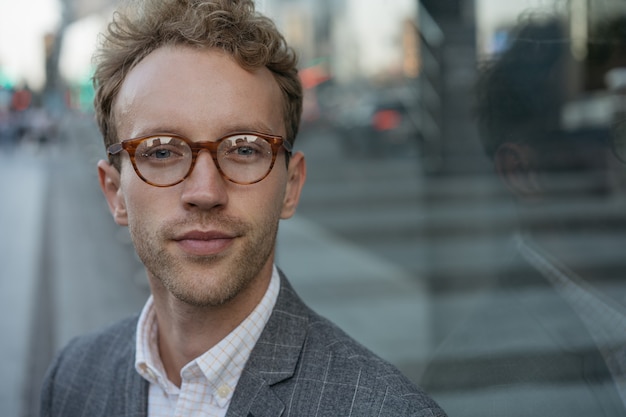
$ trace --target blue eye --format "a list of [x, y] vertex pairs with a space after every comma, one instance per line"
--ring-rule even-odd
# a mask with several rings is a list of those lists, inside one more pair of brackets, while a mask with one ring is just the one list
[[254, 148], [250, 146], [238, 146], [235, 151], [238, 155], [245, 156], [250, 156], [255, 155], [253, 154], [257, 152]]
[[152, 151], [152, 156], [157, 159], [163, 159], [171, 157], [171, 151], [167, 149], [158, 149], [153, 152]]
[[[266, 141], [255, 137], [238, 136], [222, 142], [220, 146], [220, 157], [241, 163], [255, 163], [262, 157], [264, 157], [267, 152], [268, 145]], [[269, 150], [271, 154], [271, 148]]]

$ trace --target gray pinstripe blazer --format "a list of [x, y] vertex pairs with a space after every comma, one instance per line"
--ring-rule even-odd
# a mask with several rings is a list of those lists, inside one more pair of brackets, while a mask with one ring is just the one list
[[[446, 416], [437, 404], [393, 367], [364, 348], [329, 321], [317, 315], [302, 302], [281, 272], [281, 288], [275, 308], [241, 376], [227, 413], [228, 417], [274, 417], [281, 416], [302, 417], [385, 416], [392, 417], [415, 416]], [[99, 333], [80, 337], [69, 343], [53, 362], [44, 381], [41, 400], [41, 417], [145, 417], [147, 413], [148, 383], [134, 370], [136, 317], [121, 322]]]

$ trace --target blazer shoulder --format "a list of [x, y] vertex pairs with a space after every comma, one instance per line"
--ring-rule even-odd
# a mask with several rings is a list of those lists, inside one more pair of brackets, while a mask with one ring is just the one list
[[[347, 374], [360, 373], [363, 383], [363, 378], [372, 378], [390, 389], [395, 393], [402, 395], [414, 392], [415, 386], [396, 367], [367, 348], [350, 336], [333, 322], [312, 312], [303, 351], [303, 363], [323, 363], [323, 357], [329, 365], [328, 371]], [[334, 366], [330, 366], [330, 361], [335, 362]]]
[[[120, 414], [119, 407], [125, 406], [129, 397], [138, 396], [137, 404], [141, 405], [143, 392], [141, 377], [134, 371], [135, 333], [137, 316], [119, 322], [100, 331], [77, 337], [70, 341], [56, 356], [49, 368], [43, 382], [41, 394], [41, 416], [61, 416], [65, 417], [83, 415], [99, 416]], [[132, 394], [127, 393], [131, 387], [135, 388]]]
[[100, 330], [76, 337], [69, 342], [60, 352], [56, 358], [62, 363], [67, 360], [71, 361], [74, 367], [81, 365], [82, 362], [89, 361], [86, 365], [100, 367], [107, 363], [118, 360], [122, 358], [126, 359], [130, 353], [134, 355], [135, 343], [135, 335], [138, 318], [136, 315], [113, 324]]
[[407, 378], [392, 364], [371, 351], [346, 333], [331, 321], [311, 311], [309, 317], [306, 337], [296, 377], [299, 385], [307, 387], [301, 393], [312, 392], [320, 388], [320, 396], [325, 405], [320, 406], [341, 409], [348, 406], [348, 398], [350, 408], [344, 409], [353, 415], [400, 416], [445, 416], [439, 405], [420, 388]]

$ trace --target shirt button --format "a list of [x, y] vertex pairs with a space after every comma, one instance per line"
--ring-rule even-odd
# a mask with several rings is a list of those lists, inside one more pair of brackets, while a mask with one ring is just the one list
[[226, 398], [231, 392], [231, 391], [230, 387], [226, 385], [223, 385], [219, 387], [217, 391], [218, 396], [222, 398]]

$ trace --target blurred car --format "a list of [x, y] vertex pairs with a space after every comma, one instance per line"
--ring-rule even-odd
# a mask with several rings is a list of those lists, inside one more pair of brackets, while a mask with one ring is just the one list
[[356, 98], [348, 100], [338, 107], [335, 117], [335, 126], [340, 136], [341, 146], [344, 153], [349, 156], [414, 156], [417, 150], [419, 131], [416, 114], [416, 106], [412, 105], [414, 98], [410, 96], [410, 90], [403, 87], [391, 90], [373, 90]]

